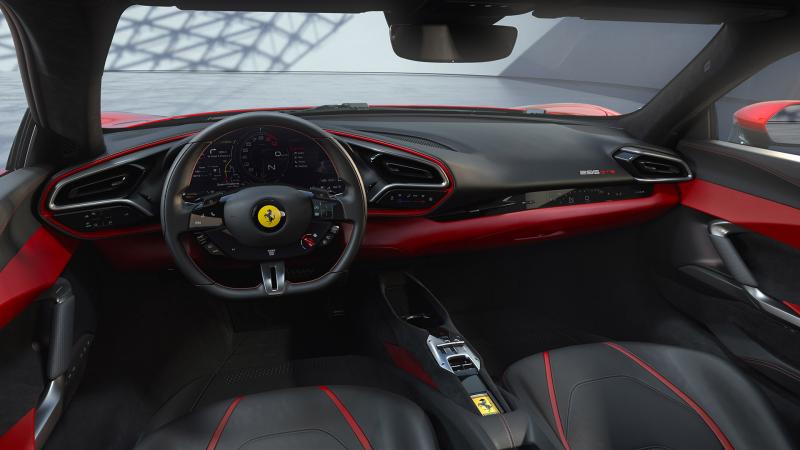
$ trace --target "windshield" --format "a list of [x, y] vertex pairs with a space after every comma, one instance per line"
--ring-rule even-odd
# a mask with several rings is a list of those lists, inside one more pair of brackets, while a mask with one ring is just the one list
[[163, 116], [236, 109], [307, 106], [349, 102], [376, 105], [432, 105], [517, 107], [534, 106], [548, 113], [604, 115], [628, 114], [644, 105], [702, 49], [719, 29], [719, 25], [693, 25], [576, 20], [572, 19], [538, 19], [529, 14], [507, 17], [498, 23], [517, 27], [519, 35], [511, 55], [501, 60], [478, 63], [427, 63], [402, 59], [394, 54], [384, 13], [331, 14], [180, 11], [174, 8], [133, 6], [120, 19], [107, 61], [102, 90], [102, 111], [124, 112]]

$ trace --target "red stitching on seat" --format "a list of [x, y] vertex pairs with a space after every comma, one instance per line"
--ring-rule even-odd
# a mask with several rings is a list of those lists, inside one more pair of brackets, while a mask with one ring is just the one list
[[604, 343], [625, 355], [647, 371], [683, 400], [696, 412], [715, 435], [725, 450], [733, 450], [734, 447], [710, 415], [703, 410], [698, 404], [650, 365], [643, 361], [630, 351], [619, 345], [611, 342]]
[[229, 406], [217, 426], [214, 432], [208, 445], [206, 450], [215, 450], [215, 449], [228, 422], [234, 410], [242, 399], [243, 397], [241, 396], [234, 399]]
[[373, 449], [366, 435], [350, 412], [331, 389], [326, 386], [318, 386], [330, 399], [338, 409], [347, 422], [350, 427], [365, 450], [373, 450]]
[[543, 355], [550, 402], [556, 426], [561, 442], [566, 450], [571, 450], [563, 428], [556, 398], [551, 366], [549, 352], [545, 351]]

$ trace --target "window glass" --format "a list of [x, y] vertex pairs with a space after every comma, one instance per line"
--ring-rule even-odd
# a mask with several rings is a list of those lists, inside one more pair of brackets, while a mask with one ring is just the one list
[[27, 106], [27, 102], [22, 85], [13, 43], [8, 26], [1, 12], [0, 15], [0, 169], [5, 169], [13, 140]]
[[715, 106], [717, 117], [719, 139], [735, 143], [800, 154], [800, 53], [789, 56], [775, 62], [762, 70], [718, 100]]
[[[384, 13], [334, 14], [206, 11], [184, 11], [169, 7], [131, 6], [120, 19], [108, 57], [102, 87], [102, 111], [167, 116], [208, 111], [272, 107], [311, 106], [340, 103], [517, 107], [559, 104], [558, 114], [613, 115], [634, 112], [647, 102], [695, 56], [721, 28], [717, 25], [590, 21], [575, 18], [541, 19], [528, 14], [506, 17], [498, 23], [518, 29], [517, 43], [509, 56], [500, 60], [476, 63], [428, 63], [402, 59], [394, 54]], [[108, 113], [106, 123], [124, 115]], [[549, 113], [552, 108], [535, 108]]]

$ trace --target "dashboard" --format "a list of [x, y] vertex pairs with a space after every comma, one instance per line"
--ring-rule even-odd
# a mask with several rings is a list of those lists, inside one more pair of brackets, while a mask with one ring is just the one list
[[246, 127], [229, 133], [209, 145], [196, 164], [189, 187], [184, 191], [183, 198], [187, 201], [193, 201], [199, 197], [236, 190], [253, 185], [264, 184], [283, 184], [298, 188], [323, 190], [333, 195], [342, 193], [344, 187], [324, 149], [313, 139], [297, 131], [281, 127]]
[[[312, 118], [313, 123], [324, 129], [349, 152], [365, 184], [369, 220], [360, 252], [363, 257], [402, 257], [555, 238], [646, 221], [678, 204], [677, 183], [693, 179], [690, 168], [675, 152], [636, 141], [622, 131], [596, 125], [562, 123], [546, 121], [429, 114], [359, 115], [343, 114]], [[200, 118], [197, 122], [169, 124], [147, 129], [123, 129], [106, 135], [107, 155], [53, 175], [43, 191], [38, 211], [47, 224], [77, 239], [103, 239], [150, 233], [157, 246], [160, 227], [158, 214], [164, 178], [175, 157], [190, 137], [207, 127], [212, 118]], [[238, 129], [211, 143], [196, 163], [188, 188], [182, 194], [186, 201], [261, 184], [281, 184], [304, 189], [323, 190], [334, 196], [345, 189], [322, 144], [296, 131], [271, 125]]]

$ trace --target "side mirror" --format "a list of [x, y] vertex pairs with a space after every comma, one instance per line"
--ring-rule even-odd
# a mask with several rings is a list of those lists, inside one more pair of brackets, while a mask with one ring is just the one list
[[429, 62], [478, 62], [498, 60], [509, 56], [517, 39], [517, 29], [513, 27], [492, 25], [427, 24], [419, 25], [395, 24], [390, 26], [391, 43], [395, 53], [402, 58], [418, 61]]
[[783, 146], [800, 146], [800, 100], [779, 100], [756, 103], [749, 105], [740, 109], [734, 113], [734, 132], [738, 134], [737, 139], [744, 144], [767, 148], [774, 145]]

